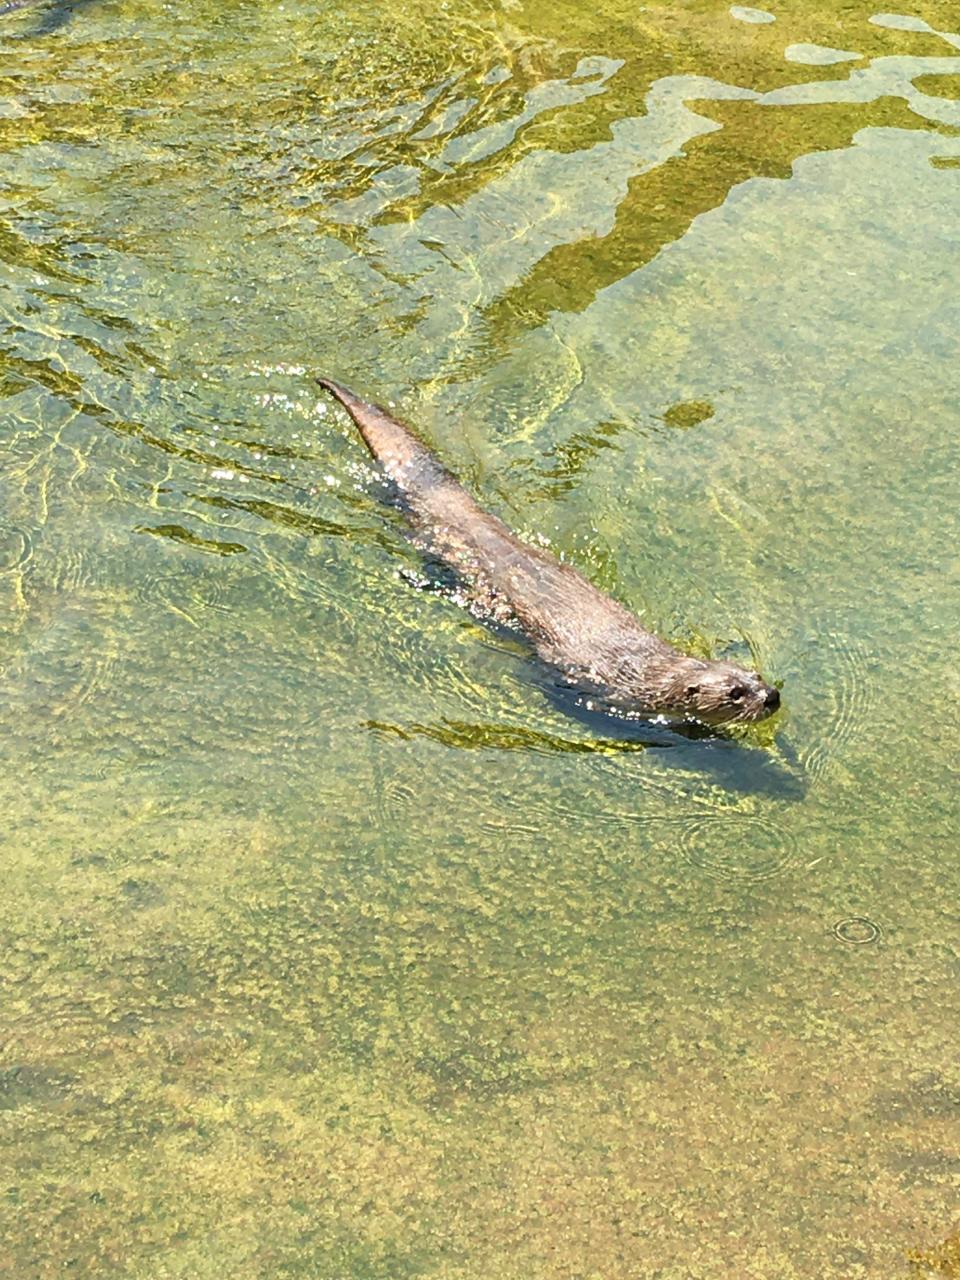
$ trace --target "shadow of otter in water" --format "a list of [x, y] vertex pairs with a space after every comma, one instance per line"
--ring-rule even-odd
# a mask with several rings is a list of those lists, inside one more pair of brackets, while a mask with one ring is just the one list
[[[577, 739], [515, 727], [504, 727], [444, 719], [437, 723], [400, 725], [368, 720], [365, 726], [384, 736], [408, 742], [419, 737], [460, 749], [570, 753], [582, 757], [592, 779], [582, 775], [574, 793], [551, 788], [549, 797], [534, 797], [521, 788], [522, 808], [517, 808], [517, 797], [500, 795], [496, 812], [481, 825], [482, 832], [499, 840], [509, 837], [540, 838], [546, 824], [559, 831], [571, 823], [628, 836], [624, 849], [636, 850], [638, 832], [645, 829], [667, 843], [688, 866], [719, 880], [747, 884], [772, 879], [786, 872], [797, 861], [797, 839], [784, 821], [785, 811], [774, 804], [769, 813], [758, 811], [756, 797], [777, 801], [800, 799], [806, 784], [789, 757], [779, 761], [766, 751], [715, 738], [691, 741], [653, 725], [633, 726], [633, 736]], [[407, 821], [416, 803], [416, 789], [387, 781], [383, 801], [395, 816]], [[622, 754], [657, 751], [657, 767], [640, 772], [630, 767]]]
[[423, 737], [455, 749], [535, 752], [548, 755], [573, 754], [608, 758], [656, 750], [679, 773], [707, 779], [709, 784], [734, 793], [765, 796], [788, 801], [801, 800], [806, 793], [806, 780], [791, 752], [780, 749], [778, 754], [715, 734], [696, 734], [645, 722], [605, 725], [606, 731], [591, 737], [567, 737], [517, 726], [501, 726], [445, 718], [437, 722], [402, 725], [370, 720], [364, 726], [381, 734], [407, 741]]

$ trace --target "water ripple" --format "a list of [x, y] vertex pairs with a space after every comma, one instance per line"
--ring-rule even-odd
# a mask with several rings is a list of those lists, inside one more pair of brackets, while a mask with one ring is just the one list
[[825, 707], [815, 720], [818, 737], [811, 745], [801, 748], [798, 753], [805, 772], [814, 782], [822, 779], [834, 761], [838, 760], [856, 737], [863, 733], [870, 721], [876, 699], [875, 679], [870, 674], [871, 657], [866, 644], [858, 637], [827, 628], [819, 632], [817, 644], [823, 660], [820, 688]]
[[0, 524], [0, 574], [12, 573], [21, 569], [32, 557], [32, 540], [30, 534], [24, 529], [17, 526]]
[[719, 879], [749, 883], [759, 882], [783, 874], [797, 859], [797, 845], [794, 836], [782, 825], [759, 815], [725, 813], [710, 817], [700, 815], [683, 820], [679, 827], [679, 847], [686, 860], [692, 865]]

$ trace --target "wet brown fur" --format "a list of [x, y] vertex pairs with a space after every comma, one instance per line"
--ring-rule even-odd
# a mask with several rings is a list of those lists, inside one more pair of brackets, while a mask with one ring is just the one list
[[448, 564], [468, 587], [480, 611], [497, 621], [516, 623], [543, 661], [558, 669], [565, 681], [614, 711], [697, 719], [710, 723], [756, 721], [768, 717], [779, 704], [779, 693], [754, 674], [729, 663], [704, 661], [684, 655], [643, 628], [635, 616], [549, 552], [522, 542], [496, 517], [484, 511], [414, 434], [379, 406], [367, 403], [339, 384], [323, 377], [317, 381], [337, 398], [349, 412], [371, 452], [402, 495], [419, 536], [439, 559]]

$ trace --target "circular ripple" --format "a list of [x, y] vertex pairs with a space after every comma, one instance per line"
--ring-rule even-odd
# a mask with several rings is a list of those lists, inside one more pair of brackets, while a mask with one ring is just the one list
[[56, 547], [54, 557], [49, 566], [50, 582], [59, 593], [78, 593], [97, 586], [99, 564], [96, 554], [86, 542], [78, 538], [76, 544], [71, 546], [67, 545]]
[[833, 927], [834, 936], [839, 940], [852, 945], [868, 945], [879, 941], [882, 937], [882, 930], [880, 926], [866, 917], [855, 916], [840, 920]]
[[737, 814], [719, 814], [692, 818], [685, 821], [680, 833], [680, 846], [684, 856], [691, 864], [720, 879], [749, 883], [762, 881], [781, 874], [793, 861], [796, 853], [793, 837], [776, 824], [760, 817]]
[[828, 687], [830, 702], [821, 721], [821, 739], [801, 756], [808, 777], [815, 781], [821, 778], [834, 760], [869, 721], [873, 709], [874, 687], [869, 674], [869, 657], [867, 649], [860, 640], [825, 628], [820, 642], [829, 650], [832, 678]]
[[143, 575], [136, 594], [144, 603], [160, 606], [198, 626], [196, 615], [200, 610], [211, 609], [229, 612], [229, 607], [222, 603], [226, 588], [221, 577], [208, 572], [202, 575], [187, 571]]
[[111, 602], [86, 599], [79, 605], [64, 606], [35, 629], [30, 630], [11, 664], [11, 674], [16, 676], [6, 695], [23, 709], [25, 725], [33, 726], [37, 711], [59, 717], [68, 717], [96, 694], [112, 685], [120, 654], [120, 643], [111, 609]]
[[393, 779], [386, 779], [382, 785], [382, 792], [384, 807], [391, 816], [398, 819], [405, 820], [409, 818], [417, 799], [416, 791], [411, 786]]
[[16, 526], [0, 526], [0, 575], [15, 571], [30, 559], [32, 552], [32, 542], [26, 531]]
[[76, 711], [90, 698], [112, 684], [120, 648], [115, 637], [83, 621], [78, 624], [71, 638], [75, 646], [69, 654], [59, 654], [51, 674], [52, 711], [57, 715], [63, 715]]

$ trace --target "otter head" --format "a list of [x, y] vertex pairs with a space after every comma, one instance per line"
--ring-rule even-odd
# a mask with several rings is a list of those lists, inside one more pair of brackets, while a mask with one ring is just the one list
[[703, 661], [691, 658], [686, 660], [676, 674], [671, 692], [677, 706], [683, 713], [709, 724], [758, 722], [770, 716], [780, 706], [780, 694], [778, 689], [765, 683], [757, 674], [725, 662]]

